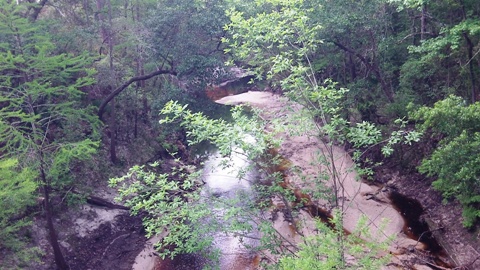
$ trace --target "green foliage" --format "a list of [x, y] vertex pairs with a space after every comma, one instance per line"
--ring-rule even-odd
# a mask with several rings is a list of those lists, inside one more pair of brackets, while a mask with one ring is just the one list
[[[244, 61], [246, 65], [253, 66], [255, 74], [259, 77], [266, 75], [267, 79], [274, 79], [274, 83], [278, 83], [289, 98], [304, 105], [307, 110], [301, 110], [300, 114], [304, 117], [317, 120], [320, 124], [312, 126], [314, 131], [311, 135], [342, 143], [349, 139], [357, 147], [365, 147], [382, 142], [380, 130], [372, 124], [364, 121], [352, 128], [344, 116], [347, 109], [345, 105], [345, 96], [348, 92], [348, 89], [337, 87], [337, 83], [330, 79], [318, 81], [316, 71], [312, 65], [312, 59], [323, 41], [318, 39], [317, 32], [322, 28], [312, 17], [313, 9], [306, 9], [303, 1], [267, 1], [265, 5], [272, 4], [276, 8], [271, 8], [269, 12], [259, 13], [255, 16], [247, 17], [241, 12], [232, 10], [229, 13], [232, 23], [226, 26], [232, 39], [223, 39], [230, 45], [226, 52], [232, 52], [236, 58]], [[404, 131], [404, 123], [400, 130], [393, 134], [387, 141], [383, 153], [389, 155], [392, 151], [392, 145], [401, 142], [409, 144], [419, 140], [419, 133]], [[261, 10], [265, 9], [264, 4], [258, 3]], [[288, 127], [294, 130], [299, 127]]]
[[468, 105], [459, 97], [451, 96], [446, 99], [435, 103], [434, 107], [423, 107], [411, 113], [411, 118], [422, 122], [419, 125], [423, 130], [430, 129], [434, 135], [441, 135], [443, 139], [440, 141], [439, 145], [431, 155], [422, 161], [419, 171], [433, 177], [439, 177], [433, 183], [433, 187], [442, 193], [445, 199], [455, 197], [463, 206], [464, 226], [469, 227], [473, 226], [480, 215], [480, 170], [480, 103]]
[[371, 123], [365, 121], [361, 123], [358, 123], [355, 127], [351, 129], [348, 135], [349, 141], [353, 143], [355, 147], [360, 147], [372, 145], [379, 143], [381, 139], [381, 132]]
[[[17, 6], [13, 4], [1, 7], [4, 11], [0, 17], [0, 28], [5, 41], [0, 45], [0, 101], [3, 105], [0, 111], [0, 139], [2, 143], [1, 150], [6, 155], [20, 154], [38, 150], [42, 151], [46, 154], [53, 153], [62, 153], [77, 157], [83, 153], [87, 153], [85, 148], [80, 148], [86, 145], [95, 146], [93, 142], [85, 137], [98, 138], [97, 130], [99, 125], [91, 107], [82, 106], [81, 99], [84, 94], [80, 89], [94, 83], [92, 76], [94, 70], [86, 68], [91, 60], [84, 54], [77, 56], [64, 54], [56, 55], [52, 54], [53, 44], [48, 37], [26, 19], [21, 17]], [[64, 161], [56, 160], [54, 163], [65, 165]], [[81, 140], [85, 140], [85, 144], [81, 144]]]
[[[376, 144], [385, 142], [385, 154], [391, 154], [393, 143], [409, 143], [419, 140], [419, 134], [405, 131], [405, 121], [398, 122], [402, 128], [383, 142], [380, 130], [371, 123], [363, 122], [352, 127], [344, 116], [348, 108], [345, 107], [345, 94], [349, 91], [340, 87], [330, 79], [320, 81], [313, 62], [323, 41], [318, 38], [318, 33], [324, 28], [315, 21], [312, 15], [315, 8], [307, 8], [309, 1], [268, 1], [256, 3], [261, 11], [254, 15], [232, 10], [228, 13], [232, 21], [226, 28], [231, 35], [224, 40], [231, 46], [226, 51], [233, 54], [237, 60], [243, 61], [244, 65], [251, 67], [257, 78], [265, 77], [278, 85], [288, 98], [303, 105], [300, 109], [293, 109], [295, 120], [291, 120], [289, 125], [282, 128], [292, 134], [317, 137], [324, 142], [318, 166], [325, 166], [329, 175], [320, 173], [314, 180], [323, 184], [313, 188], [313, 195], [325, 190], [325, 183], [332, 188], [333, 206], [337, 211], [343, 212], [343, 203], [338, 198], [338, 194], [342, 194], [343, 172], [339, 171], [332, 162], [334, 155], [333, 144], [351, 140], [355, 146], [364, 148]], [[318, 237], [316, 241], [332, 238], [337, 244], [323, 245], [318, 250], [319, 242], [311, 241], [312, 246], [301, 246], [300, 259], [283, 259], [285, 269], [299, 268], [304, 269], [348, 268], [346, 258], [349, 255], [369, 258], [377, 256], [375, 252], [368, 256], [354, 252], [363, 249], [354, 244], [351, 251], [346, 247], [348, 241], [331, 231]], [[370, 269], [374, 260], [366, 259], [364, 266], [356, 265], [349, 268], [353, 269], [360, 268]], [[293, 257], [298, 256], [294, 251]], [[342, 220], [340, 214], [339, 225]], [[311, 185], [311, 176], [308, 181]]]
[[[305, 238], [303, 243], [299, 244], [299, 251], [294, 255], [282, 257], [276, 269], [282, 269], [286, 270], [295, 269], [314, 269], [318, 270], [329, 269], [363, 269], [368, 270], [379, 269], [390, 260], [390, 256], [384, 256], [379, 260], [378, 254], [387, 249], [391, 240], [380, 241], [380, 237], [371, 234], [368, 227], [368, 222], [366, 218], [361, 218], [355, 230], [350, 235], [345, 235], [341, 229], [341, 221], [338, 217], [338, 212], [336, 217], [332, 219], [332, 228], [317, 219], [316, 225], [319, 233]], [[345, 250], [347, 254], [354, 256], [344, 264], [341, 257], [345, 254], [340, 250]], [[338, 240], [343, 238], [343, 242]]]
[[13, 159], [4, 159], [0, 161], [0, 249], [9, 249], [14, 251], [17, 256], [12, 257], [5, 261], [5, 266], [13, 264], [24, 264], [33, 258], [27, 254], [32, 251], [25, 249], [24, 238], [19, 235], [19, 231], [30, 224], [29, 218], [25, 216], [25, 211], [28, 206], [32, 206], [35, 202], [35, 193], [37, 188], [37, 184], [35, 180], [37, 176], [30, 168], [20, 168], [17, 160]]
[[[99, 121], [95, 116], [91, 107], [82, 105], [83, 88], [94, 83], [92, 76], [95, 71], [86, 67], [92, 62], [86, 54], [77, 55], [55, 54], [55, 47], [49, 36], [38, 27], [40, 23], [34, 24], [24, 16], [25, 6], [16, 4], [15, 1], [1, 1], [0, 7], [0, 161], [2, 165], [2, 196], [6, 196], [3, 192], [9, 192], [9, 196], [0, 202], [7, 204], [0, 207], [0, 213], [3, 230], [2, 238], [7, 236], [10, 241], [16, 231], [27, 224], [21, 220], [14, 225], [5, 223], [15, 215], [22, 216], [22, 212], [32, 201], [33, 191], [42, 192], [50, 192], [52, 185], [60, 189], [67, 183], [72, 161], [89, 157], [97, 147]], [[23, 239], [18, 236], [16, 243], [9, 247], [19, 256], [25, 256], [25, 251], [18, 247]], [[46, 200], [45, 205], [49, 208], [50, 201]], [[4, 245], [11, 245], [7, 240]], [[10, 211], [19, 211], [14, 214]]]
[[[212, 244], [212, 235], [221, 231], [243, 233], [252, 229], [244, 208], [235, 207], [242, 202], [234, 199], [227, 202], [219, 201], [213, 202], [216, 205], [230, 205], [224, 212], [218, 213], [212, 205], [211, 201], [206, 201], [200, 195], [201, 189], [200, 172], [195, 167], [183, 165], [177, 161], [172, 170], [167, 169], [158, 164], [154, 164], [147, 166], [134, 166], [125, 176], [109, 180], [111, 186], [118, 186], [120, 195], [119, 200], [123, 200], [127, 206], [131, 207], [133, 214], [147, 213], [144, 222], [148, 236], [160, 235], [162, 237], [157, 246], [160, 250], [161, 256], [173, 257], [179, 254], [200, 252], [209, 257], [215, 263], [216, 251], [210, 249]], [[176, 102], [168, 102], [161, 112], [163, 118], [161, 124], [169, 124], [176, 123], [186, 130], [190, 146], [207, 140], [215, 145], [222, 156], [230, 157], [233, 151], [243, 151], [249, 159], [254, 160], [262, 154], [269, 148], [274, 146], [273, 136], [263, 132], [263, 127], [260, 121], [253, 121], [241, 112], [241, 108], [234, 108], [231, 115], [237, 121], [233, 124], [220, 119], [209, 119], [201, 113], [194, 113], [186, 109], [186, 105], [180, 105]], [[264, 140], [257, 139], [254, 144], [247, 139], [245, 134], [257, 135]], [[246, 171], [239, 171], [239, 177], [243, 177]], [[168, 168], [173, 164], [165, 164]], [[226, 167], [228, 162], [222, 162]]]
[[310, 53], [323, 41], [316, 39], [316, 31], [322, 27], [318, 25], [312, 25], [306, 14], [307, 10], [300, 9], [301, 1], [268, 1], [263, 4], [257, 3], [260, 11], [270, 4], [278, 5], [278, 9], [271, 9], [266, 13], [259, 13], [251, 17], [247, 17], [241, 12], [233, 10], [229, 12], [231, 23], [224, 28], [229, 31], [231, 37], [222, 41], [230, 45], [225, 52], [231, 52], [239, 59], [246, 61], [246, 64], [254, 67], [255, 74], [260, 77], [264, 76], [269, 79], [280, 78], [279, 83], [286, 91], [293, 91], [309, 85], [307, 80], [303, 77], [308, 69], [306, 62]]
[[205, 203], [200, 201], [199, 186], [199, 174], [194, 172], [197, 168], [179, 164], [169, 173], [158, 172], [159, 164], [155, 163], [148, 166], [133, 166], [127, 174], [121, 177], [110, 179], [110, 186], [118, 187], [119, 193], [118, 201], [125, 201], [125, 205], [131, 208], [132, 214], [147, 213], [143, 221], [148, 237], [159, 235], [162, 237], [156, 246], [160, 249], [159, 255], [163, 258], [168, 257], [172, 258], [179, 254], [201, 252], [205, 253], [212, 244], [211, 234], [217, 229], [213, 223], [207, 224], [206, 218], [212, 216], [212, 210]]
[[[259, 118], [251, 119], [246, 115], [242, 113], [242, 107], [239, 106], [232, 109], [232, 114], [233, 124], [221, 119], [211, 119], [207, 118], [201, 113], [193, 113], [186, 109], [186, 105], [181, 105], [173, 101], [167, 103], [160, 113], [165, 116], [160, 122], [161, 124], [170, 123], [178, 123], [181, 127], [185, 128], [189, 143], [191, 145], [206, 141], [213, 143], [218, 149], [221, 155], [226, 156], [230, 156], [235, 147], [238, 147], [245, 152], [249, 160], [253, 160], [261, 156], [267, 149], [271, 149], [278, 145], [278, 141], [274, 139], [273, 134], [265, 134], [262, 122]], [[248, 141], [245, 134], [248, 134], [255, 137], [257, 141], [253, 144]]]
[[413, 100], [421, 104], [430, 106], [437, 101], [445, 98], [452, 94], [473, 99], [472, 88], [478, 88], [476, 80], [479, 70], [473, 63], [479, 60], [475, 47], [480, 39], [478, 12], [478, 2], [466, 1], [461, 3], [453, 1], [413, 1], [390, 0], [402, 13], [409, 12], [417, 15], [418, 21], [414, 19], [412, 23], [422, 25], [422, 19], [424, 29], [414, 30], [403, 38], [402, 43], [407, 37], [414, 42], [408, 46], [409, 56], [401, 66], [401, 72], [399, 78], [399, 92], [405, 94], [415, 94]]
[[212, 76], [219, 71], [223, 65], [221, 60], [220, 39], [224, 34], [222, 28], [227, 21], [225, 14], [226, 5], [225, 1], [198, 1], [180, 0], [178, 1], [159, 1], [155, 8], [150, 9], [145, 23], [148, 30], [152, 33], [151, 42], [155, 57], [164, 61], [166, 65], [172, 66], [187, 83], [196, 90], [204, 91], [206, 83], [213, 82], [218, 83], [225, 78]]
[[[28, 19], [19, 16], [18, 12], [14, 9], [5, 11], [0, 18], [0, 28], [6, 41], [2, 43], [0, 49], [0, 100], [4, 105], [0, 111], [0, 128], [1, 132], [0, 141], [4, 142], [1, 149], [5, 151], [21, 151], [51, 140], [65, 141], [83, 139], [86, 134], [95, 134], [99, 122], [94, 118], [91, 107], [82, 108], [78, 100], [84, 95], [80, 88], [90, 85], [94, 82], [91, 76], [94, 71], [85, 67], [90, 61], [85, 55], [75, 56], [63, 54], [59, 55], [51, 55], [53, 45], [43, 33], [39, 33], [37, 28], [30, 24]], [[73, 127], [80, 132], [76, 132], [67, 129]], [[47, 134], [46, 130], [56, 130]]]
[[[205, 204], [199, 196], [197, 172], [192, 174], [193, 169], [175, 169], [170, 173], [155, 173], [152, 168], [141, 166], [134, 166], [126, 176], [111, 180], [112, 185], [123, 184], [119, 189], [122, 198], [135, 214], [145, 210], [148, 214], [144, 221], [149, 236], [161, 234], [162, 238], [158, 244], [162, 256], [174, 256], [181, 253], [202, 252], [211, 245], [213, 232], [235, 233], [243, 238], [255, 228], [260, 231], [261, 237], [258, 246], [251, 247], [260, 250], [268, 250], [273, 254], [285, 255], [285, 251], [295, 254], [296, 248], [276, 231], [269, 220], [263, 218], [262, 209], [269, 206], [261, 203], [263, 199], [275, 196], [284, 200], [286, 205], [295, 199], [291, 190], [286, 189], [280, 185], [281, 175], [277, 172], [271, 173], [271, 167], [278, 164], [277, 159], [265, 154], [267, 150], [279, 146], [274, 134], [264, 133], [264, 126], [259, 118], [250, 118], [243, 114], [241, 107], [233, 107], [232, 112], [233, 123], [218, 119], [209, 119], [202, 114], [189, 111], [186, 106], [173, 101], [166, 104], [160, 113], [163, 117], [162, 124], [170, 124], [175, 123], [185, 129], [190, 145], [208, 141], [217, 147], [221, 155], [228, 158], [234, 153], [243, 155], [249, 160], [256, 160], [264, 178], [273, 179], [271, 186], [262, 186], [258, 188], [258, 203], [245, 201], [244, 195], [226, 201], [219, 199], [215, 200], [215, 208], [210, 204]], [[335, 253], [341, 257], [346, 249], [335, 248], [343, 242], [337, 239], [343, 239], [343, 234], [319, 224], [326, 230], [314, 240], [305, 240], [313, 246], [318, 247], [320, 239], [332, 239], [323, 245], [324, 249], [318, 250], [312, 255], [310, 250], [305, 248], [306, 256], [312, 256], [318, 259]], [[360, 260], [354, 265], [365, 264], [365, 268], [374, 267], [384, 261], [373, 259], [379, 249], [383, 249], [383, 245], [365, 243], [362, 247], [354, 246], [360, 239], [351, 237], [351, 255], [359, 255]], [[323, 96], [326, 92], [317, 92], [312, 95], [316, 100], [327, 99], [327, 95]], [[343, 260], [332, 256], [328, 263], [337, 265]], [[358, 235], [371, 239], [365, 229], [365, 223]], [[213, 210], [220, 206], [224, 209], [220, 215]], [[238, 177], [243, 177], [248, 169], [240, 171]], [[255, 140], [248, 139], [245, 134], [254, 135]], [[228, 160], [220, 166], [229, 167]], [[326, 247], [336, 241], [335, 246]], [[284, 258], [286, 264], [289, 258]], [[291, 256], [305, 256], [301, 254]], [[184, 183], [189, 183], [185, 188]]]

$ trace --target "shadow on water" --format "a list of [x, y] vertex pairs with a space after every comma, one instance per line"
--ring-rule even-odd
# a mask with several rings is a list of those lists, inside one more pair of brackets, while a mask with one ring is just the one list
[[440, 266], [446, 268], [454, 268], [448, 261], [448, 256], [442, 246], [438, 243], [425, 220], [423, 220], [421, 216], [424, 210], [420, 203], [416, 200], [405, 196], [397, 192], [394, 191], [390, 193], [390, 199], [394, 208], [401, 214], [405, 222], [403, 232], [410, 238], [419, 241], [425, 245], [425, 250], [429, 252], [434, 258], [435, 263]]

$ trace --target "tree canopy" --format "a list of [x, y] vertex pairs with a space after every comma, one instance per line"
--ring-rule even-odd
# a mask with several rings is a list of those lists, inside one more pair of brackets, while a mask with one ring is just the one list
[[[193, 171], [199, 169], [200, 155], [194, 154], [194, 145], [206, 141], [214, 145], [223, 156], [230, 156], [238, 146], [275, 185], [261, 190], [262, 195], [281, 198], [290, 206], [293, 194], [281, 184], [279, 173], [269, 174], [265, 168], [277, 166], [280, 158], [270, 152], [279, 145], [273, 133], [265, 133], [262, 118], [256, 111], [228, 110], [209, 99], [205, 90], [217, 90], [236, 80], [253, 79], [243, 88], [272, 91], [302, 106], [294, 109], [297, 124], [280, 126], [281, 132], [302, 134], [319, 139], [326, 150], [319, 159], [331, 172], [315, 178], [333, 180], [335, 188], [317, 187], [314, 193], [327, 197], [332, 216], [338, 226], [318, 225], [320, 234], [284, 253], [276, 262], [280, 268], [376, 267], [367, 244], [358, 250], [356, 234], [344, 239], [341, 230], [343, 211], [340, 177], [333, 161], [333, 147], [345, 147], [357, 163], [354, 169], [371, 178], [376, 166], [386, 161], [397, 165], [403, 173], [413, 169], [428, 177], [424, 180], [442, 195], [445, 203], [459, 202], [463, 210], [463, 226], [478, 229], [480, 213], [480, 2], [476, 0], [358, 0], [268, 0], [262, 1], [240, 0], [101, 0], [89, 1], [57, 0], [25, 1], [0, 0], [0, 251], [9, 249], [17, 255], [8, 260], [8, 266], [23, 267], [36, 252], [29, 249], [22, 250], [25, 245], [32, 216], [40, 214], [45, 219], [55, 263], [60, 270], [70, 268], [63, 255], [66, 250], [60, 245], [54, 216], [62, 213], [51, 203], [68, 194], [84, 192], [92, 181], [105, 188], [108, 181], [117, 187], [121, 197], [134, 214], [148, 214], [144, 224], [150, 236], [170, 227], [171, 235], [162, 240], [164, 246], [177, 246], [183, 252], [201, 251], [209, 244], [200, 236], [211, 232], [193, 223], [213, 214], [200, 199], [202, 183]], [[369, 260], [354, 266], [345, 260], [346, 251], [360, 258], [363, 251]], [[416, 152], [418, 162], [403, 166], [409, 152]], [[243, 133], [258, 136], [255, 145], [245, 142]], [[259, 215], [265, 208], [253, 206], [244, 214]], [[263, 246], [275, 245], [274, 233], [262, 225], [271, 240]], [[232, 222], [241, 233], [249, 225]], [[243, 211], [232, 206], [232, 217]], [[416, 142], [432, 148], [424, 151]], [[178, 254], [163, 250], [162, 255]], [[325, 195], [328, 188], [335, 196]], [[323, 265], [314, 264], [321, 257]], [[318, 240], [326, 240], [332, 248]]]

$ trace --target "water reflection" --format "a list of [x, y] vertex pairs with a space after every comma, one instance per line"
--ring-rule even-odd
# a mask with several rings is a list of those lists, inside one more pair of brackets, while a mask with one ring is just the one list
[[[230, 206], [239, 207], [248, 207], [249, 203], [254, 202], [254, 192], [252, 187], [259, 174], [250, 168], [252, 164], [245, 156], [240, 149], [235, 149], [229, 157], [222, 157], [217, 151], [209, 155], [205, 163], [202, 176], [205, 184], [201, 194], [203, 198], [212, 209], [215, 214], [212, 218], [216, 221], [219, 230], [213, 234], [214, 244], [211, 250], [218, 250], [219, 254], [219, 269], [226, 270], [252, 270], [257, 268], [258, 264], [258, 255], [245, 246], [253, 247], [257, 245], [258, 232], [250, 232], [228, 233], [227, 227], [232, 226], [231, 222], [222, 220]], [[159, 260], [155, 267], [156, 270], [167, 270], [202, 269], [209, 263], [207, 259], [198, 254], [183, 254], [171, 259]], [[247, 220], [243, 218], [246, 223], [255, 231], [255, 226]], [[205, 220], [205, 226], [215, 223], [210, 220]], [[253, 140], [249, 136], [245, 140]]]
[[[204, 178], [205, 186], [202, 193], [205, 199], [211, 201], [213, 206], [218, 214], [218, 217], [223, 217], [228, 206], [241, 207], [246, 207], [254, 200], [254, 194], [252, 187], [257, 176], [256, 172], [250, 168], [251, 163], [242, 153], [239, 149], [235, 149], [230, 157], [222, 157], [218, 152], [210, 156], [205, 164], [204, 173]], [[253, 246], [257, 245], [256, 240], [252, 239], [257, 237], [257, 233], [253, 232], [245, 235], [247, 237], [240, 237], [231, 233], [226, 233], [219, 231], [214, 236], [214, 247], [220, 251], [220, 269], [255, 269], [255, 262], [257, 255], [244, 246]], [[224, 222], [223, 226], [229, 226], [228, 222]], [[254, 228], [254, 224], [250, 225]], [[243, 220], [248, 223], [248, 220]]]

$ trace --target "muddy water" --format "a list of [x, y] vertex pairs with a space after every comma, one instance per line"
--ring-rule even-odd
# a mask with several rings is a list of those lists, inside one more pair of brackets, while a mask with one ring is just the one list
[[392, 190], [389, 197], [393, 205], [400, 213], [404, 217], [405, 225], [402, 231], [410, 238], [419, 241], [425, 245], [425, 250], [431, 253], [434, 261], [439, 266], [449, 269], [455, 266], [449, 262], [448, 256], [442, 246], [437, 242], [428, 225], [421, 217], [424, 211], [422, 205], [416, 200], [405, 196]]
[[[251, 186], [257, 181], [256, 179], [258, 175], [255, 171], [249, 170], [242, 177], [238, 177], [239, 172], [247, 168], [251, 163], [238, 149], [227, 159], [229, 167], [222, 166], [222, 161], [226, 161], [218, 153], [211, 155], [205, 164], [204, 173], [204, 179], [205, 185], [202, 194], [205, 199], [214, 201], [234, 199], [239, 196], [243, 202], [254, 200], [254, 193]], [[255, 246], [256, 242], [252, 238], [258, 238], [258, 234], [252, 232], [249, 237], [241, 239], [230, 234], [219, 233], [215, 235], [214, 247], [221, 251], [220, 262], [220, 269], [232, 270], [239, 269], [255, 269], [257, 257], [257, 255], [246, 248], [245, 245], [251, 246]], [[215, 209], [221, 214], [223, 209]]]

